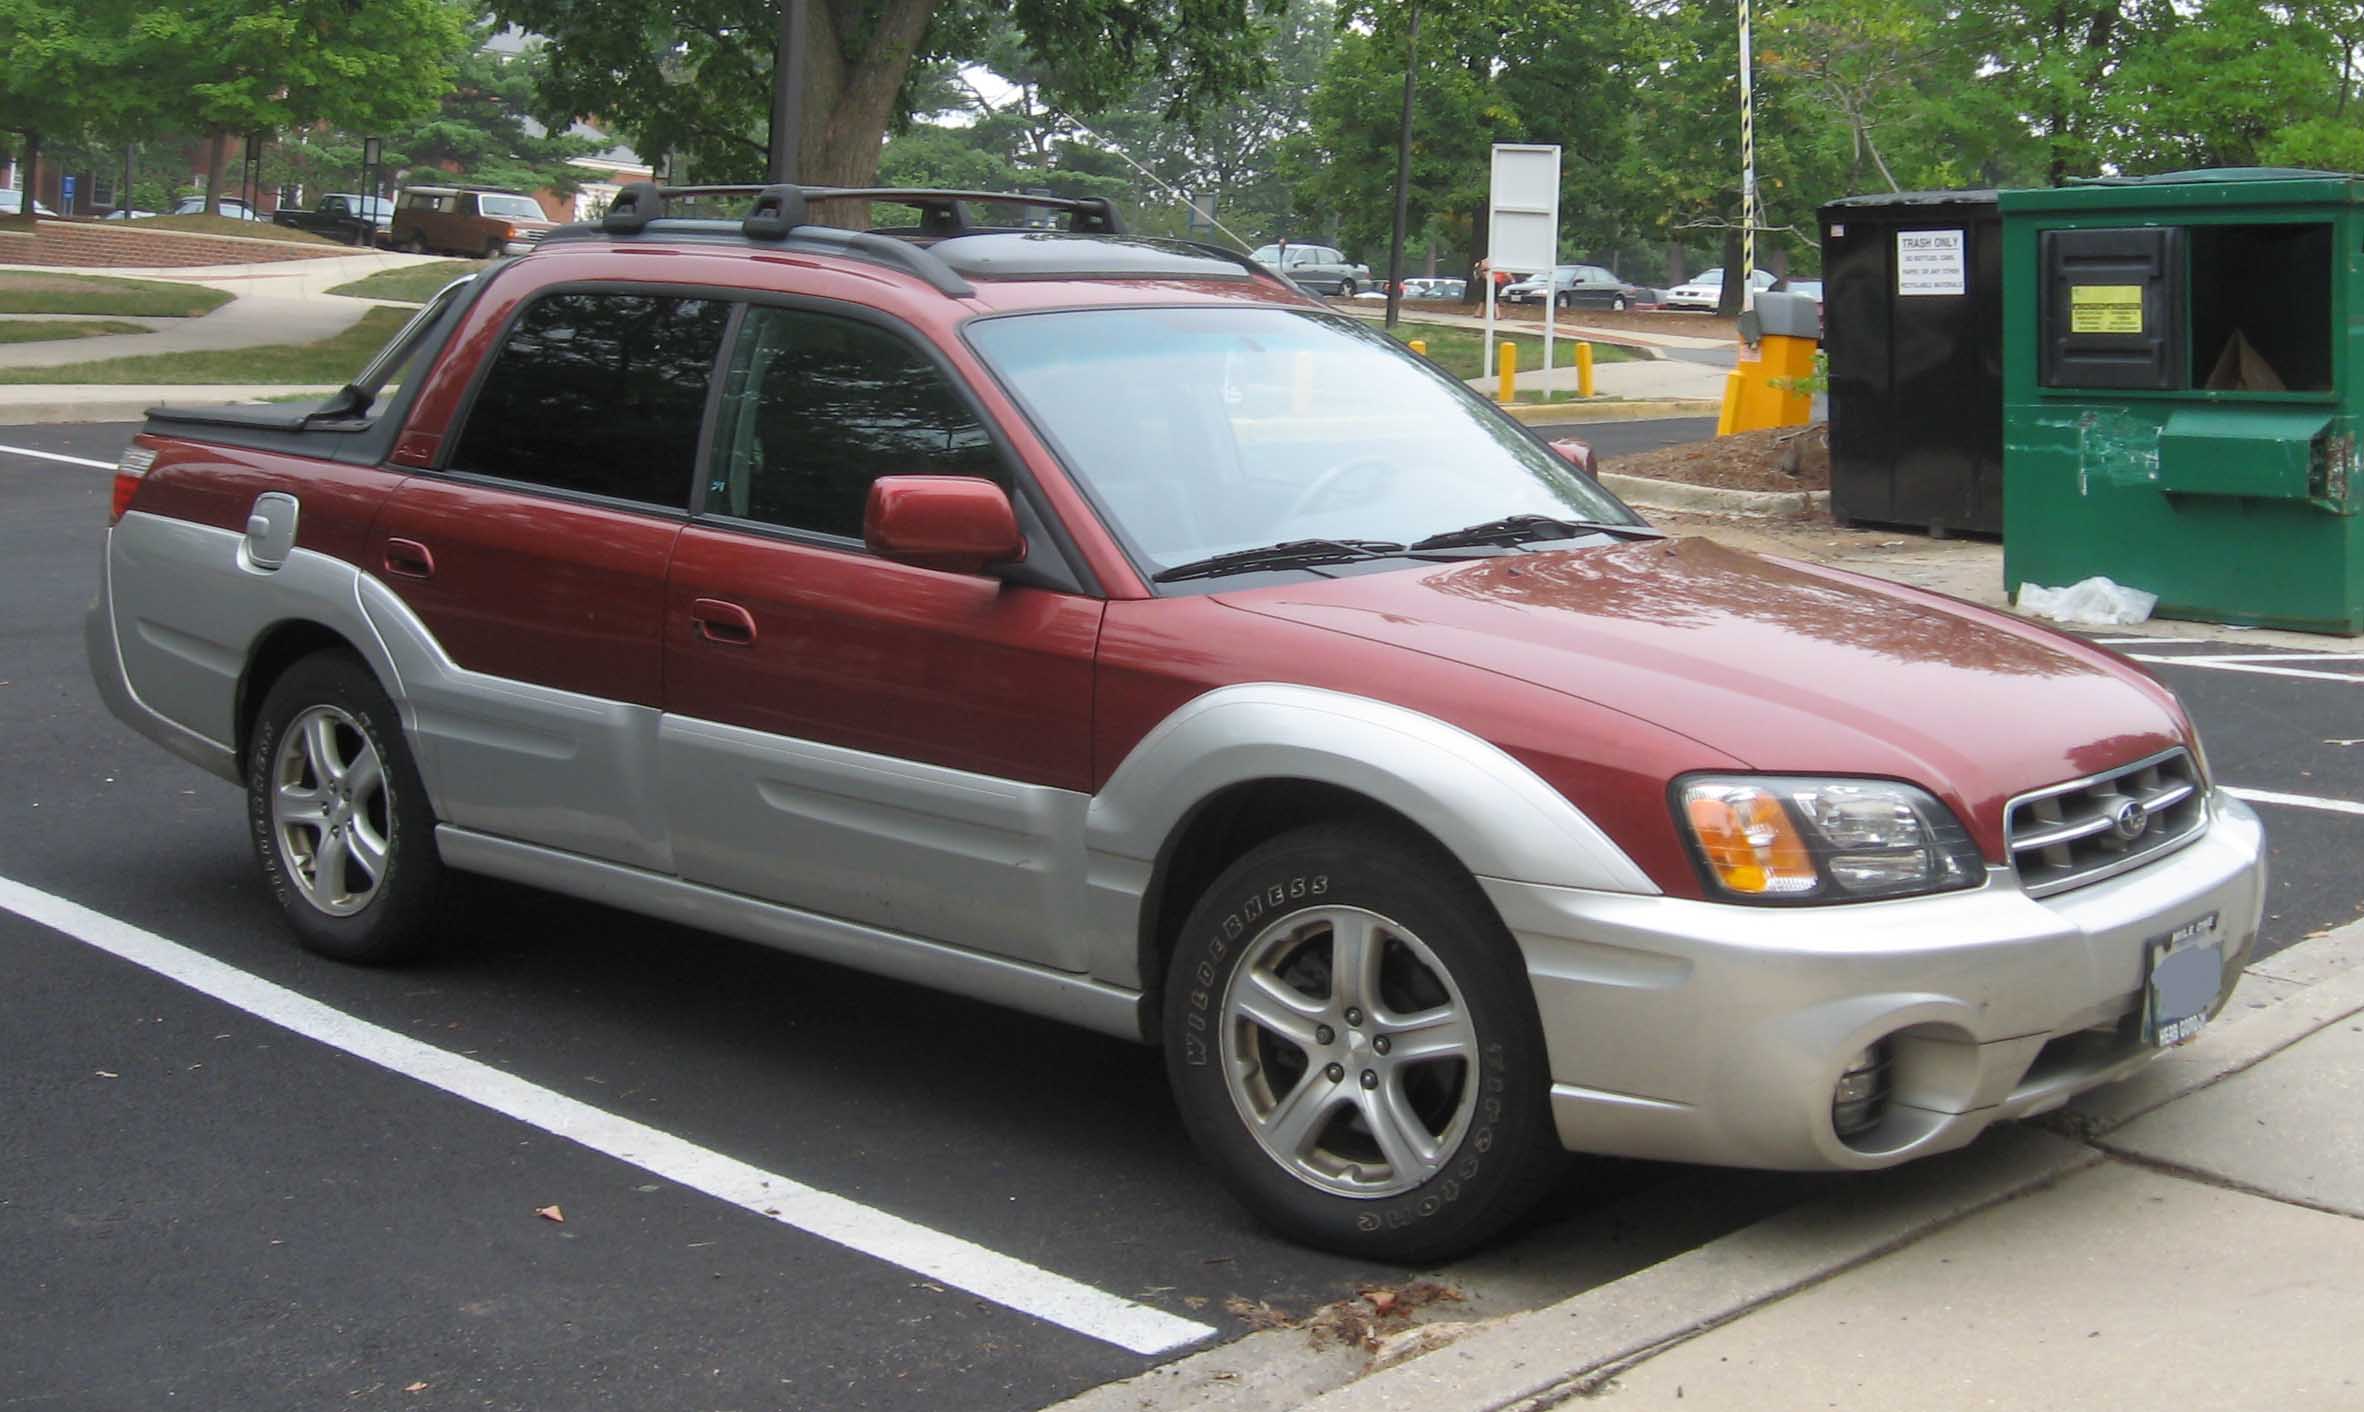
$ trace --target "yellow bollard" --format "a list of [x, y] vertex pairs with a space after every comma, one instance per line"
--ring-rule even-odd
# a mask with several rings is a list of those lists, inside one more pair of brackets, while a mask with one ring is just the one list
[[1580, 341], [1575, 344], [1575, 357], [1579, 396], [1588, 399], [1594, 397], [1595, 391], [1593, 349], [1589, 342]]
[[1517, 344], [1506, 339], [1500, 342], [1497, 362], [1499, 374], [1498, 402], [1506, 404], [1515, 402], [1515, 380], [1517, 365]]
[[1407, 345], [1411, 351], [1423, 357], [1428, 355], [1426, 340], [1414, 339], [1408, 341]]

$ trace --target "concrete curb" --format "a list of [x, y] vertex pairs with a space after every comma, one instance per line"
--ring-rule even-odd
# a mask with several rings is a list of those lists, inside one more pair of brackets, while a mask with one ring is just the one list
[[1866, 1175], [1842, 1193], [1793, 1209], [1610, 1284], [1475, 1330], [1439, 1350], [1386, 1368], [1305, 1404], [1305, 1412], [1540, 1412], [1594, 1392], [1609, 1378], [1661, 1351], [1918, 1240], [1939, 1228], [2101, 1162], [2107, 1154], [2083, 1141], [2248, 1068], [2364, 1008], [2364, 920], [2300, 943], [2244, 971], [2244, 978], [2323, 977], [2256, 1014], [2213, 1026], [2190, 1045], [2160, 1057], [2129, 1079], [2089, 1093], [2047, 1122], [2070, 1136], [2051, 1136], [2031, 1124], [1996, 1129], [1963, 1151]]
[[1584, 1395], [1619, 1370], [1761, 1306], [1897, 1249], [1938, 1228], [2104, 1160], [2101, 1154], [2074, 1142], [2023, 1129], [1996, 1133], [1960, 1153], [1868, 1176], [1847, 1193], [1784, 1213], [1618, 1281], [1469, 1334], [1440, 1350], [1387, 1369], [1306, 1403], [1304, 1412], [1466, 1412], [1548, 1408]]
[[1556, 426], [1594, 422], [1686, 417], [1714, 417], [1720, 415], [1721, 403], [1706, 400], [1661, 398], [1550, 404], [1496, 404], [1501, 411], [1523, 424]]
[[1628, 503], [1642, 508], [1763, 517], [1788, 516], [1828, 507], [1828, 491], [1747, 491], [1716, 488], [1601, 471], [1596, 477], [1602, 485]]

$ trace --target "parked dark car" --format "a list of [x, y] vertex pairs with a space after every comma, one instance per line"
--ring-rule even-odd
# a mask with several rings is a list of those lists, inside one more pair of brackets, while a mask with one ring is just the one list
[[393, 205], [389, 199], [352, 193], [333, 193], [322, 197], [317, 206], [309, 211], [283, 208], [272, 215], [272, 222], [277, 225], [302, 230], [357, 246], [383, 243], [391, 224]]
[[[1556, 268], [1547, 284], [1556, 286], [1555, 304], [1560, 307], [1584, 307], [1623, 310], [1637, 305], [1657, 302], [1655, 290], [1625, 282], [1607, 268], [1595, 265], [1569, 265]], [[1544, 303], [1547, 281], [1544, 275], [1535, 275], [1507, 286], [1498, 296], [1505, 303]]]

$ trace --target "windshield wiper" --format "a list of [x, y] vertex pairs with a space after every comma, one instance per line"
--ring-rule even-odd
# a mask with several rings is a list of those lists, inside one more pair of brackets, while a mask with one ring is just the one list
[[1262, 547], [1226, 552], [1167, 568], [1152, 574], [1152, 581], [1160, 583], [1269, 569], [1307, 568], [1319, 565], [1406, 554], [1407, 546], [1398, 542], [1360, 539], [1296, 539]]
[[1559, 518], [1537, 514], [1516, 514], [1425, 537], [1409, 545], [1412, 551], [1481, 545], [1513, 545], [1537, 539], [1571, 538], [1581, 534], [1596, 533], [1641, 539], [1664, 538], [1662, 532], [1645, 526]]

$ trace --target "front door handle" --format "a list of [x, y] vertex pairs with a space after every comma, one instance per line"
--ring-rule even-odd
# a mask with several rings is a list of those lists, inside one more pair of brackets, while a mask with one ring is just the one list
[[747, 610], [736, 604], [712, 598], [697, 598], [691, 605], [691, 616], [700, 634], [707, 640], [721, 645], [750, 646], [756, 641], [757, 633], [755, 621]]
[[389, 538], [383, 549], [382, 562], [386, 572], [400, 576], [421, 579], [431, 578], [435, 568], [433, 554], [423, 543], [401, 538]]

